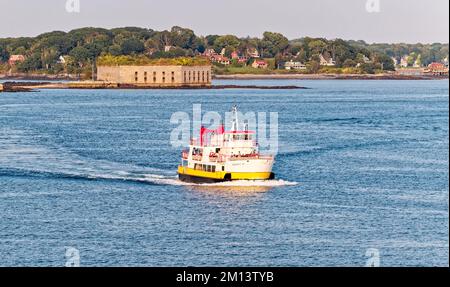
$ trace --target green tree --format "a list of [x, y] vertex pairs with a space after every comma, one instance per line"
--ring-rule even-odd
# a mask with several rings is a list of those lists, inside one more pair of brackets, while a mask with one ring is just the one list
[[278, 54], [284, 54], [289, 45], [289, 41], [286, 37], [279, 33], [268, 32], [264, 32], [262, 42], [262, 47], [264, 51], [264, 56], [274, 57]]
[[117, 56], [122, 55], [122, 47], [119, 45], [115, 44], [111, 46], [108, 49], [108, 53], [114, 56]]
[[193, 44], [195, 43], [196, 37], [193, 31], [192, 30], [176, 26], [172, 27], [170, 34], [171, 32], [172, 45], [185, 49], [193, 48]]
[[80, 47], [75, 47], [70, 53], [69, 55], [73, 58], [74, 63], [75, 63], [80, 67], [81, 67], [86, 63], [87, 63], [91, 55], [90, 52], [86, 48], [82, 47], [78, 46]]
[[383, 70], [390, 71], [395, 71], [395, 66], [394, 62], [389, 56], [385, 54], [381, 54], [377, 53], [374, 58], [374, 62], [377, 64], [380, 64]]
[[214, 46], [214, 41], [215, 43], [216, 39], [220, 37], [219, 35], [209, 35], [205, 37], [206, 45], [211, 47]]
[[125, 55], [137, 54], [141, 53], [145, 51], [145, 47], [143, 43], [139, 40], [134, 38], [132, 38], [124, 41], [121, 46], [122, 50], [122, 53]]
[[17, 67], [19, 71], [24, 72], [31, 72], [37, 70], [42, 69], [41, 55], [40, 57], [40, 55], [36, 53], [37, 54], [33, 54], [25, 59], [25, 61], [21, 63], [19, 63]]
[[0, 62], [4, 61], [6, 62], [9, 58], [9, 54], [4, 46], [0, 46]]
[[326, 50], [327, 46], [327, 44], [324, 40], [320, 39], [314, 39], [316, 40], [311, 40], [307, 45], [312, 55], [318, 55], [322, 53]]
[[319, 71], [320, 67], [320, 63], [316, 60], [312, 60], [310, 61], [306, 64], [307, 70], [310, 73], [317, 73]]
[[228, 51], [237, 49], [240, 44], [240, 40], [235, 36], [231, 35], [224, 35], [226, 36], [221, 36], [217, 38], [214, 42], [214, 48], [216, 52], [220, 52], [223, 48], [228, 49]]
[[375, 72], [375, 68], [376, 68], [374, 64], [372, 63], [363, 63], [365, 64], [361, 64], [360, 68], [363, 73], [368, 74], [374, 74]]
[[356, 61], [355, 61], [351, 59], [346, 59], [343, 64], [342, 66], [346, 68], [355, 67], [357, 65]]
[[41, 53], [41, 60], [43, 68], [47, 69], [48, 70], [57, 63], [59, 57], [59, 53], [57, 50], [57, 49], [52, 47], [52, 48], [43, 49]]

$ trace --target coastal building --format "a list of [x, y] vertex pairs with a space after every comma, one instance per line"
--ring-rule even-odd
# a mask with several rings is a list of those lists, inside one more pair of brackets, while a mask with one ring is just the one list
[[105, 66], [99, 65], [97, 68], [97, 80], [110, 83], [127, 84], [141, 86], [157, 86], [166, 87], [189, 86], [207, 86], [211, 85], [211, 65], [197, 66], [190, 66], [172, 65], [162, 66], [158, 65], [128, 66]]
[[400, 61], [400, 66], [401, 68], [405, 68], [408, 67], [408, 56], [406, 55], [402, 57]]
[[230, 65], [231, 63], [230, 59], [226, 57], [221, 55], [215, 54], [210, 57], [211, 62], [220, 64], [225, 65]]
[[266, 61], [262, 60], [256, 60], [252, 63], [252, 67], [254, 68], [261, 69], [267, 69], [268, 67], [268, 63]]
[[66, 60], [64, 56], [60, 56], [57, 61], [58, 64], [66, 64]]
[[18, 63], [25, 61], [25, 56], [23, 55], [11, 55], [8, 62], [10, 66], [14, 66]]
[[169, 52], [175, 48], [175, 47], [170, 45], [166, 45], [164, 48], [164, 52]]
[[449, 68], [444, 65], [446, 64], [436, 62], [432, 62], [434, 63], [429, 64], [426, 70], [426, 72], [431, 74], [434, 75], [440, 75], [440, 76], [449, 74]]
[[237, 51], [233, 51], [231, 54], [231, 59], [235, 60], [239, 63], [241, 64], [248, 63], [246, 62], [250, 59], [248, 57], [240, 55]]
[[391, 59], [395, 67], [399, 65], [399, 62], [397, 58], [395, 57], [391, 57]]
[[243, 64], [247, 64], [247, 63], [249, 59], [248, 57], [244, 56], [239, 56], [237, 60], [239, 62], [237, 63]]
[[217, 55], [216, 51], [213, 49], [209, 48], [207, 49], [206, 49], [202, 55], [205, 57], [209, 58], [214, 55]]
[[327, 57], [327, 58], [322, 54], [321, 53], [319, 57], [320, 61], [320, 65], [323, 66], [335, 66], [336, 64], [332, 57]]
[[291, 60], [292, 61], [286, 62], [285, 62], [284, 66], [286, 70], [305, 70], [307, 69], [306, 65], [300, 62], [295, 62]]

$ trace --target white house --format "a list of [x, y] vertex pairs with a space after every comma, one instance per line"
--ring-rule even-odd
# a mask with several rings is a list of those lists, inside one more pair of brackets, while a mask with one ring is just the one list
[[323, 66], [335, 66], [336, 64], [332, 57], [329, 57], [327, 60], [321, 53], [320, 56], [320, 65]]
[[300, 62], [295, 62], [291, 60], [292, 61], [286, 62], [285, 62], [284, 66], [286, 70], [305, 70], [307, 69], [306, 65]]
[[57, 63], [61, 64], [65, 64], [66, 63], [66, 59], [62, 56], [60, 56], [57, 62]]
[[364, 63], [366, 63], [367, 64], [372, 62], [367, 56], [363, 55], [363, 59]]
[[399, 64], [398, 59], [395, 57], [391, 57], [392, 62], [393, 60], [394, 66], [398, 66]]
[[170, 45], [166, 45], [164, 48], [164, 52], [168, 52], [172, 50], [174, 47]]
[[408, 56], [406, 55], [402, 57], [400, 61], [400, 65], [403, 69], [404, 68], [408, 67]]

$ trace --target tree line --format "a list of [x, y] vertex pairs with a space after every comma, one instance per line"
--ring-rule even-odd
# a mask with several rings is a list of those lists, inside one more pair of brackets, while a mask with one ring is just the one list
[[[98, 57], [107, 55], [116, 56], [140, 56], [144, 55], [152, 59], [167, 58], [193, 57], [202, 53], [207, 49], [213, 49], [218, 53], [224, 52], [224, 55], [230, 57], [232, 52], [236, 51], [243, 53], [249, 50], [257, 50], [262, 58], [269, 58], [274, 59], [276, 68], [281, 63], [290, 60], [298, 61], [307, 64], [309, 72], [317, 72], [320, 68], [319, 56], [333, 58], [336, 67], [341, 68], [360, 66], [364, 72], [371, 73], [377, 70], [394, 70], [394, 63], [392, 58], [400, 58], [406, 55], [420, 55], [420, 60], [423, 66], [435, 61], [440, 61], [448, 56], [448, 44], [369, 44], [362, 41], [347, 41], [340, 39], [329, 40], [322, 38], [313, 38], [307, 37], [291, 40], [279, 33], [265, 32], [261, 38], [253, 37], [240, 38], [233, 35], [218, 35], [198, 36], [190, 29], [175, 26], [169, 30], [159, 31], [144, 28], [130, 27], [110, 29], [94, 28], [85, 28], [77, 29], [67, 32], [56, 31], [42, 34], [36, 37], [8, 38], [0, 39], [0, 69], [6, 70], [11, 68], [6, 63], [11, 55], [24, 55], [27, 59], [12, 68], [21, 72], [72, 73], [88, 73]], [[62, 62], [60, 56], [65, 56]]]

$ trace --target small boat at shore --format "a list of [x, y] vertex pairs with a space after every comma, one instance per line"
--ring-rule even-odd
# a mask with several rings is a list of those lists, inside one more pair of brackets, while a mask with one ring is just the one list
[[255, 131], [249, 131], [246, 124], [242, 130], [239, 130], [237, 107], [233, 107], [233, 116], [232, 129], [226, 132], [222, 124], [217, 130], [210, 130], [203, 127], [201, 129], [199, 139], [192, 139], [188, 148], [182, 152], [181, 165], [178, 166], [178, 176], [181, 181], [193, 183], [210, 183], [240, 180], [267, 180], [276, 178], [272, 170], [274, 162], [274, 155], [260, 155]]

